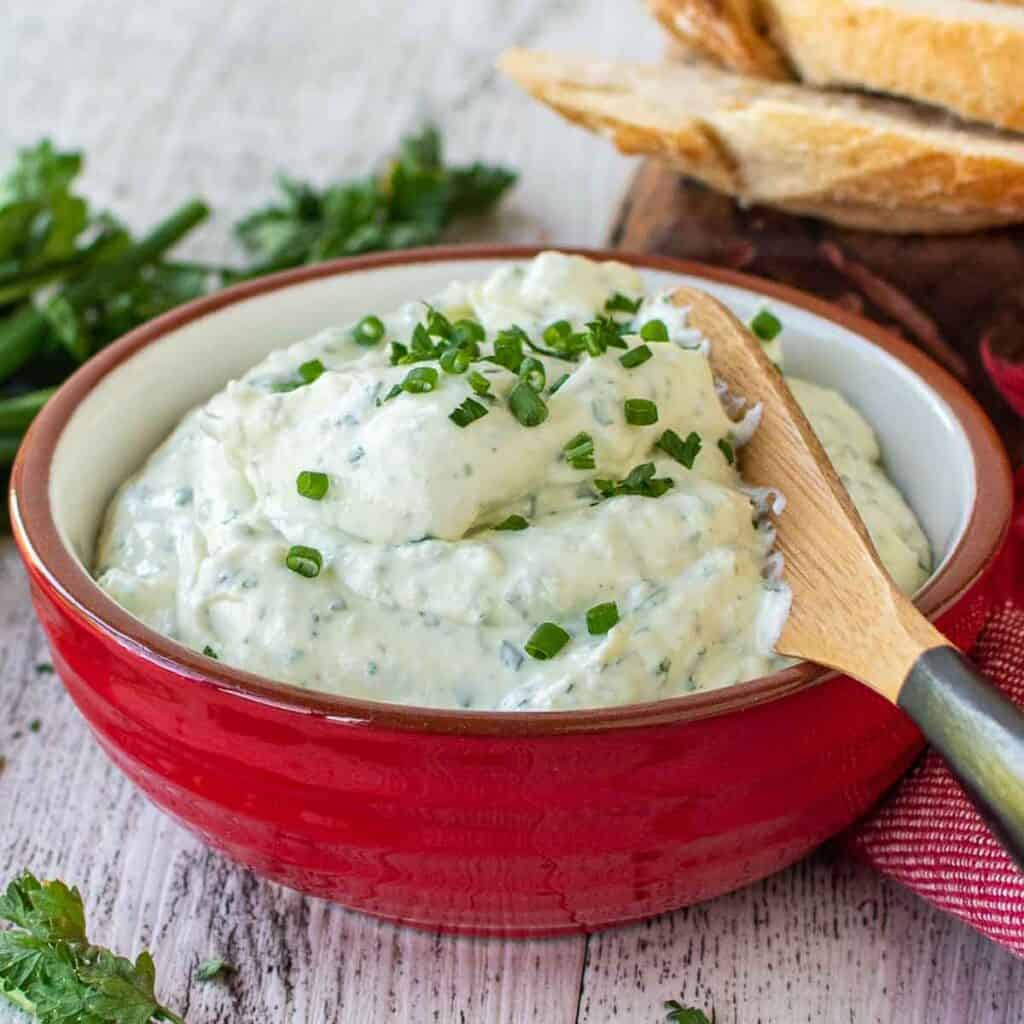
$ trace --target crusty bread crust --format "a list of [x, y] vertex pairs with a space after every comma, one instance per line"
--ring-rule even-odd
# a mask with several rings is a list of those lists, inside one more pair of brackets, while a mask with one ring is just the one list
[[784, 81], [793, 77], [781, 54], [765, 35], [765, 26], [758, 17], [758, 0], [648, 0], [649, 9], [673, 36], [689, 48], [703, 56], [720, 62], [735, 71], [772, 80]]
[[932, 232], [964, 231], [1024, 221], [1024, 141], [982, 130], [971, 132], [956, 129], [908, 104], [830, 94], [800, 86], [764, 83], [704, 65], [636, 65], [517, 50], [504, 54], [499, 66], [531, 93], [569, 119], [612, 139], [623, 152], [663, 157], [685, 173], [747, 203], [761, 203], [823, 217], [843, 225], [874, 230]]
[[854, 87], [901, 96], [947, 109], [963, 117], [1014, 131], [1024, 130], [1024, 0], [985, 2], [975, 0], [705, 0], [648, 0], [651, 10], [676, 37], [735, 70], [778, 80], [777, 69], [790, 66], [799, 78], [811, 84]]

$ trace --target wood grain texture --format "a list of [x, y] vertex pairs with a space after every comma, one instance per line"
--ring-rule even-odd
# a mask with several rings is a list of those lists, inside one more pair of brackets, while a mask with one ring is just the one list
[[[127, 953], [149, 944], [157, 957], [159, 992], [194, 1024], [378, 1024], [555, 1024], [659, 1021], [662, 1001], [679, 995], [716, 1009], [719, 1024], [926, 1022], [930, 1024], [1009, 1024], [1024, 1015], [1024, 964], [861, 867], [820, 855], [774, 878], [704, 906], [587, 939], [511, 942], [457, 939], [395, 928], [266, 883], [221, 859], [148, 805], [101, 754], [56, 678], [33, 670], [47, 657], [13, 548], [0, 544], [0, 756], [0, 880], [25, 867], [81, 885], [94, 938]], [[566, 133], [559, 121], [498, 80], [490, 68], [494, 54], [511, 45], [565, 47], [638, 58], [658, 51], [661, 35], [639, 9], [614, 0], [455, 0], [449, 3], [197, 0], [132, 5], [124, 0], [13, 0], [0, 36], [0, 160], [45, 132], [88, 151], [87, 191], [142, 228], [194, 191], [208, 196], [220, 214], [190, 249], [213, 260], [232, 254], [227, 227], [234, 216], [270, 195], [270, 177], [280, 168], [316, 179], [362, 170], [426, 113], [438, 117], [455, 157], [503, 159], [523, 170], [523, 181], [497, 222], [473, 226], [472, 236], [596, 245], [603, 239], [631, 165], [600, 140]], [[209, 955], [223, 955], [239, 968], [228, 984], [194, 982], [194, 967]], [[1, 1024], [25, 1019], [0, 1006]]]

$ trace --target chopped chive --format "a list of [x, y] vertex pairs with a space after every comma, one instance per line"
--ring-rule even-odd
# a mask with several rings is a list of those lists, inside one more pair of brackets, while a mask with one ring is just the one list
[[666, 430], [657, 443], [658, 447], [687, 469], [692, 469], [696, 458], [702, 448], [702, 440], [696, 432], [691, 432], [684, 441], [674, 430]]
[[508, 400], [509, 408], [516, 420], [525, 427], [534, 427], [544, 422], [548, 416], [547, 406], [535, 390], [527, 383], [520, 381], [515, 386], [509, 395]]
[[627, 424], [638, 426], [652, 425], [658, 421], [658, 412], [657, 405], [652, 401], [644, 399], [627, 399], [624, 404], [624, 413]]
[[594, 479], [593, 484], [600, 497], [609, 498], [621, 495], [631, 495], [655, 498], [660, 497], [676, 485], [671, 478], [655, 478], [656, 466], [652, 463], [644, 463], [633, 468], [625, 479], [618, 483], [604, 479]]
[[779, 318], [767, 310], [762, 310], [750, 321], [750, 331], [763, 342], [770, 342], [781, 334], [783, 326]]
[[378, 400], [378, 404], [389, 401], [402, 393], [403, 389], [401, 384], [396, 384], [388, 391], [383, 400]]
[[597, 605], [588, 610], [586, 617], [588, 632], [592, 635], [602, 635], [608, 633], [619, 621], [619, 612], [615, 601]]
[[525, 332], [516, 326], [498, 332], [494, 342], [493, 361], [517, 374], [524, 357], [523, 344], [526, 337]]
[[428, 312], [427, 316], [426, 331], [428, 335], [446, 339], [450, 338], [452, 331], [452, 325], [445, 316], [433, 307], [428, 304], [427, 307]]
[[468, 350], [452, 346], [446, 349], [441, 354], [439, 360], [441, 368], [447, 373], [455, 375], [465, 373], [471, 362], [471, 355]]
[[593, 337], [597, 339], [603, 350], [610, 348], [627, 349], [628, 345], [621, 335], [626, 329], [626, 325], [620, 324], [611, 317], [599, 315], [596, 319], [587, 323], [588, 330]]
[[298, 494], [311, 500], [319, 501], [326, 495], [329, 484], [328, 476], [322, 472], [306, 470], [299, 473], [296, 482]]
[[409, 371], [402, 382], [401, 387], [405, 392], [413, 394], [429, 393], [436, 389], [438, 378], [438, 371], [432, 367], [417, 367]]
[[484, 405], [472, 398], [467, 398], [449, 414], [449, 418], [457, 427], [464, 428], [487, 414], [489, 410]]
[[214, 660], [219, 660], [219, 657], [215, 650], [209, 645], [205, 645], [203, 649], [202, 654], [205, 656]]
[[634, 314], [638, 311], [643, 301], [642, 297], [635, 299], [631, 299], [627, 296], [621, 293], [615, 293], [606, 301], [604, 309], [608, 312], [618, 312]]
[[414, 328], [410, 340], [410, 351], [404, 361], [421, 361], [434, 358], [437, 351], [436, 347], [431, 341], [426, 329], [423, 324], [417, 323]]
[[549, 345], [555, 348], [564, 345], [565, 341], [572, 333], [572, 326], [567, 320], [561, 320], [553, 323], [544, 329], [542, 336], [544, 341]]
[[653, 319], [648, 321], [641, 327], [640, 334], [644, 341], [659, 342], [669, 342], [669, 334], [666, 324], [661, 319]]
[[286, 566], [292, 571], [306, 578], [313, 578], [319, 575], [322, 567], [322, 557], [319, 551], [314, 548], [301, 545], [296, 545], [289, 548], [285, 561]]
[[581, 432], [564, 445], [562, 450], [568, 463], [578, 470], [595, 468], [594, 451], [594, 443], [592, 437], [585, 432]]
[[546, 381], [546, 372], [542, 363], [534, 357], [525, 357], [520, 364], [519, 371], [520, 380], [527, 384], [537, 392], [543, 391]]
[[374, 315], [367, 315], [358, 322], [353, 329], [352, 334], [356, 343], [362, 346], [374, 346], [382, 340], [386, 332], [385, 326], [382, 320]]
[[624, 355], [620, 357], [620, 362], [626, 369], [636, 368], [652, 358], [652, 352], [647, 345], [641, 345], [630, 350]]
[[570, 378], [570, 373], [564, 373], [552, 384], [548, 391], [549, 396], [554, 395]]
[[304, 382], [308, 384], [313, 382], [319, 378], [325, 371], [324, 364], [318, 359], [313, 359], [300, 365], [297, 372]]
[[400, 363], [408, 354], [408, 349], [406, 345], [398, 342], [392, 342], [390, 348], [390, 365], [394, 366]]
[[482, 325], [475, 320], [467, 319], [461, 319], [452, 324], [450, 341], [460, 347], [468, 347], [485, 342], [486, 334]]
[[527, 529], [529, 525], [528, 521], [521, 515], [510, 515], [500, 523], [494, 526], [494, 529], [500, 531], [519, 531]]
[[473, 370], [469, 373], [467, 379], [474, 392], [480, 395], [488, 395], [490, 392], [490, 381], [481, 372]]
[[727, 438], [723, 438], [718, 441], [718, 446], [729, 465], [733, 465], [735, 461], [735, 452], [732, 444]]
[[570, 634], [555, 623], [545, 622], [536, 628], [524, 646], [526, 653], [537, 660], [549, 660], [559, 653], [571, 639]]

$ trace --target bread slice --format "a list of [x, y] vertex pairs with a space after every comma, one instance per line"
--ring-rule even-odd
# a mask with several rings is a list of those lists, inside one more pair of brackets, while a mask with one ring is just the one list
[[796, 77], [813, 85], [854, 87], [900, 96], [949, 109], [963, 118], [1024, 132], [1024, 0], [730, 0], [647, 0], [653, 13], [677, 38], [734, 70], [778, 80], [788, 63]]
[[958, 232], [1024, 221], [1024, 141], [984, 129], [965, 131], [948, 125], [943, 117], [907, 103], [827, 93], [797, 85], [770, 83], [733, 74], [703, 63], [649, 65], [617, 63], [585, 58], [513, 49], [501, 57], [500, 68], [538, 98], [570, 120], [611, 138], [622, 152], [662, 157], [685, 173], [747, 203], [762, 203], [868, 230], [914, 232]]

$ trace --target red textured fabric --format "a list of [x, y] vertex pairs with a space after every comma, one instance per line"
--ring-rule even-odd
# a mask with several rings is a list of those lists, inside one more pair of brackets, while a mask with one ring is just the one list
[[[961, 918], [981, 932], [1024, 958], [1024, 877], [995, 840], [938, 755], [930, 751], [887, 800], [846, 842], [852, 853], [908, 887], [939, 908]], [[1024, 706], [1024, 469], [1016, 479], [1016, 514], [1009, 542], [998, 567], [999, 602], [981, 634], [972, 655], [981, 670], [1000, 685], [1018, 704]]]

